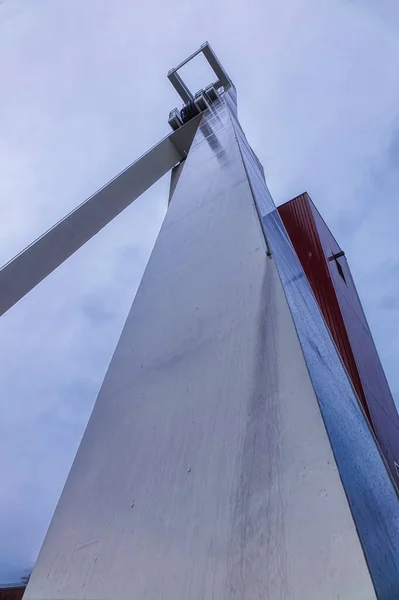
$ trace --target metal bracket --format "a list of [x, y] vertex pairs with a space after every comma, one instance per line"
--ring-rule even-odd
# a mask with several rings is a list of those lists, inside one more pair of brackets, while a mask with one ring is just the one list
[[204, 88], [210, 83], [212, 83], [216, 89], [223, 87], [226, 92], [233, 84], [231, 80], [222, 66], [208, 42], [204, 42], [199, 49], [187, 58], [176, 67], [172, 69], [168, 72], [168, 78], [184, 102], [187, 103], [193, 101], [195, 95], [191, 92], [178, 73], [179, 69], [180, 69], [198, 55], [202, 53], [213, 70], [217, 78], [215, 82], [205, 82]]

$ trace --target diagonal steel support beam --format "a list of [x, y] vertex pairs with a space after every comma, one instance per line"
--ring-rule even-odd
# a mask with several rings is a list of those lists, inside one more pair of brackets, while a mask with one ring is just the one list
[[171, 133], [70, 213], [0, 269], [0, 316], [9, 309], [120, 213], [186, 156], [189, 150], [202, 115], [198, 115], [178, 130]]

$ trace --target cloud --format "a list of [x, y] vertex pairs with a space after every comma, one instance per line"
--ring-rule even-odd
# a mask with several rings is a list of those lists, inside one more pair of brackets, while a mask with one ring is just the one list
[[[370, 3], [317, 0], [289, 0], [285, 3], [251, 0], [241, 4], [206, 0], [199, 6], [180, 0], [172, 6], [159, 1], [144, 3], [139, 9], [128, 0], [69, 2], [15, 0], [0, 4], [0, 64], [2, 72], [2, 96], [0, 162], [0, 260], [6, 261], [168, 132], [167, 114], [179, 101], [165, 76], [167, 71], [208, 38], [237, 86], [240, 118], [249, 139], [263, 163], [271, 190], [278, 204], [307, 189], [347, 253], [393, 389], [399, 393], [399, 378], [395, 366], [399, 341], [391, 324], [397, 322], [398, 267], [396, 190], [397, 186], [398, 137], [397, 76], [399, 69], [399, 41], [394, 24], [399, 15], [396, 6], [387, 2], [378, 19]], [[3, 487], [0, 496], [0, 578], [6, 581], [33, 563], [61, 490], [166, 209], [168, 184], [167, 177], [139, 200], [0, 320], [0, 450]]]
[[372, 18], [377, 18], [382, 20], [385, 27], [391, 28], [395, 28], [399, 27], [399, 13], [396, 1], [394, 0], [379, 0], [379, 2], [374, 2], [374, 0], [346, 0], [348, 3], [353, 5], [359, 9], [370, 12]]

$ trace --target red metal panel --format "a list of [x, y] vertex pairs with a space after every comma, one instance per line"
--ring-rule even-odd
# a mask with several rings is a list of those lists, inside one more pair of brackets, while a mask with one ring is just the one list
[[325, 257], [312, 212], [309, 196], [305, 193], [278, 208], [280, 215], [317, 300], [347, 370], [365, 411], [370, 420], [369, 413], [362, 385], [353, 355], [343, 319]]
[[399, 483], [395, 462], [399, 464], [399, 419], [394, 402], [359, 299], [347, 261], [340, 247], [315, 207], [307, 193], [305, 193], [278, 208], [279, 212], [335, 342], [355, 389], [367, 415], [394, 478]]
[[24, 594], [25, 590], [25, 586], [17, 586], [13, 587], [8, 587], [0, 588], [0, 600], [21, 600]]
[[375, 433], [393, 475], [398, 480], [395, 462], [399, 464], [399, 418], [366, 318], [346, 259], [344, 255], [335, 260], [329, 260], [333, 254], [340, 253], [341, 249], [310, 199], [310, 205], [325, 257], [348, 337], [361, 381], [368, 408]]

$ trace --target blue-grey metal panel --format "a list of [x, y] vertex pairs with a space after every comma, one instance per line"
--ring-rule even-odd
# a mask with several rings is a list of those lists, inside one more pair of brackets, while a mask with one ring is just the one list
[[229, 113], [223, 102], [201, 123], [110, 366], [26, 592], [25, 600], [110, 600], [116, 598], [138, 600], [253, 600], [261, 598], [296, 600], [375, 599], [374, 591], [274, 260], [266, 257], [266, 246]]
[[276, 262], [310, 375], [330, 440], [339, 471], [365, 554], [378, 597], [382, 600], [394, 600], [399, 598], [399, 503], [396, 491], [359, 403], [302, 268], [286, 232], [278, 212], [275, 208], [265, 182], [238, 122], [233, 116], [234, 125], [245, 165], [261, 217], [262, 224]]

